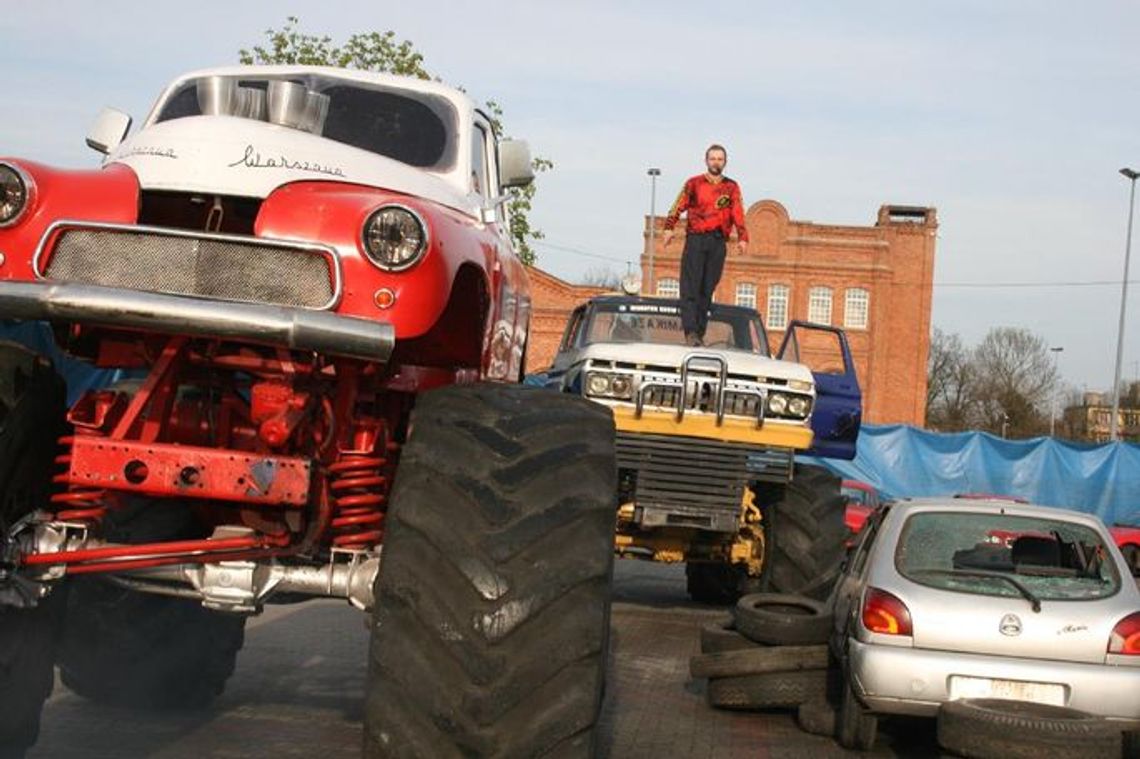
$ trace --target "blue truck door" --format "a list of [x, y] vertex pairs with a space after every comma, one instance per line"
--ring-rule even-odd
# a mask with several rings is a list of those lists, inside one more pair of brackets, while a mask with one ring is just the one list
[[861, 422], [861, 394], [848, 342], [842, 330], [832, 326], [794, 320], [789, 325], [776, 358], [806, 364], [813, 373], [817, 397], [812, 416], [813, 446], [806, 453], [814, 456], [849, 460], [854, 458], [858, 433]]

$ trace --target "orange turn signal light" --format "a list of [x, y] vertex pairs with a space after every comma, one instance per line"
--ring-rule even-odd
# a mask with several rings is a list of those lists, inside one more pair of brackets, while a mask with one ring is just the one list
[[377, 307], [381, 309], [387, 309], [395, 305], [396, 301], [396, 294], [390, 288], [379, 288], [374, 294], [374, 302]]

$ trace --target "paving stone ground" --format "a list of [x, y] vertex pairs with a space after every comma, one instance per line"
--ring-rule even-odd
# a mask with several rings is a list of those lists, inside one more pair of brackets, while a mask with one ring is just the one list
[[[273, 608], [248, 623], [246, 643], [225, 694], [208, 711], [146, 713], [91, 704], [58, 685], [45, 710], [41, 739], [27, 759], [219, 758], [290, 757], [353, 759], [359, 756], [367, 631], [361, 614], [342, 603], [324, 601]], [[612, 757], [691, 757], [695, 759], [859, 756], [842, 751], [833, 741], [799, 732], [791, 712], [743, 713], [713, 710], [705, 703], [704, 682], [688, 676], [688, 658], [699, 649], [698, 626], [724, 612], [687, 602], [682, 569], [622, 560], [616, 572], [613, 620], [613, 656], [602, 726], [606, 753]], [[886, 724], [873, 756], [937, 756], [931, 721], [913, 720]]]

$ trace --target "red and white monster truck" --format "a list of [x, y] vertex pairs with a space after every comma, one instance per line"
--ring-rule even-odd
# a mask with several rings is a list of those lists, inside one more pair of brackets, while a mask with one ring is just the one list
[[18, 749], [34, 742], [56, 664], [69, 688], [91, 699], [142, 705], [196, 705], [221, 692], [242, 642], [244, 618], [268, 604], [317, 597], [344, 598], [372, 615], [364, 756], [581, 756], [591, 752], [605, 671], [616, 483], [612, 420], [605, 406], [518, 385], [530, 318], [526, 275], [508, 240], [504, 190], [532, 179], [525, 143], [496, 140], [490, 121], [464, 94], [437, 83], [316, 67], [239, 67], [191, 73], [173, 82], [132, 137], [126, 114], [104, 110], [87, 141], [107, 157], [97, 170], [60, 170], [22, 159], [0, 160], [0, 319], [50, 329], [53, 349], [95, 368], [122, 370], [116, 383], [84, 392], [65, 409], [65, 387], [48, 357], [15, 342], [0, 343], [0, 746]]

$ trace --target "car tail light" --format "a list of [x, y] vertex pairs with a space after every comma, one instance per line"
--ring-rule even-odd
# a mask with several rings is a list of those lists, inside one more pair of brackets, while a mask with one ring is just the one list
[[893, 635], [909, 636], [913, 635], [911, 615], [906, 605], [895, 596], [885, 591], [873, 587], [867, 589], [862, 608], [862, 621], [865, 628], [872, 632]]
[[1110, 636], [1107, 650], [1109, 654], [1140, 655], [1140, 611], [1126, 617], [1116, 624]]

